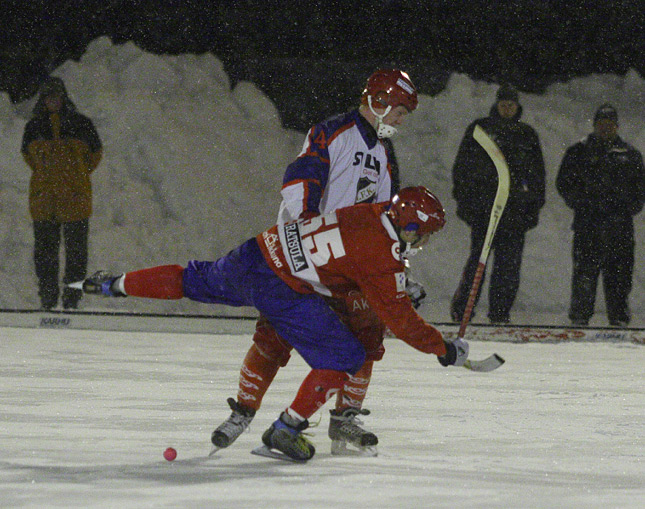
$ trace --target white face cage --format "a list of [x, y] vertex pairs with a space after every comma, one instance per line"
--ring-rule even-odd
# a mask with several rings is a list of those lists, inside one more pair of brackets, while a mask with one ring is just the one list
[[398, 131], [395, 127], [388, 125], [383, 122], [384, 117], [390, 112], [392, 108], [391, 106], [387, 106], [384, 113], [380, 115], [376, 113], [372, 106], [372, 98], [371, 94], [368, 98], [368, 105], [371, 111], [377, 119], [377, 127], [376, 129], [378, 138], [388, 138], [394, 135]]

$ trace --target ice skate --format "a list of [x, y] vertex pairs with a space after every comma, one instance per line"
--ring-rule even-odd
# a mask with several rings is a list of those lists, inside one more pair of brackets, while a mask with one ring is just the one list
[[211, 440], [215, 448], [211, 451], [211, 455], [220, 449], [230, 446], [243, 432], [247, 430], [256, 413], [255, 409], [241, 405], [232, 398], [228, 398], [227, 401], [232, 411], [231, 415], [219, 426], [213, 432], [211, 436]]
[[82, 281], [71, 283], [66, 286], [72, 289], [80, 289], [86, 294], [101, 295], [111, 297], [125, 297], [126, 295], [114, 287], [113, 283], [121, 276], [119, 275], [116, 276], [106, 271], [97, 271], [91, 276]]
[[310, 426], [307, 420], [299, 423], [285, 412], [283, 412], [278, 420], [273, 423], [269, 429], [264, 432], [262, 439], [264, 446], [253, 450], [252, 453], [257, 455], [297, 462], [306, 462], [314, 456], [315, 452], [315, 448], [311, 442], [303, 436], [302, 431]]
[[353, 455], [376, 456], [378, 440], [377, 436], [373, 433], [366, 430], [361, 427], [362, 421], [358, 419], [358, 415], [367, 415], [371, 412], [368, 410], [349, 407], [343, 410], [330, 410], [331, 415], [328, 433], [329, 437], [332, 441], [331, 452], [334, 455]]

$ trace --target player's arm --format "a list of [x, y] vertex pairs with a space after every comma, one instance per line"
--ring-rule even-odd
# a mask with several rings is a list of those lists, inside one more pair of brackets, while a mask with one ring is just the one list
[[320, 204], [324, 190], [327, 184], [330, 167], [330, 156], [328, 146], [328, 135], [321, 125], [316, 125], [309, 132], [298, 158], [288, 166], [283, 179], [283, 186], [281, 192], [283, 199], [283, 204], [292, 218], [309, 218], [320, 214]]
[[405, 291], [406, 281], [403, 265], [401, 265], [401, 272], [388, 272], [367, 276], [360, 285], [361, 290], [365, 296], [370, 306], [396, 337], [402, 340], [414, 348], [425, 353], [432, 353], [438, 356], [444, 356], [446, 352], [446, 346], [440, 331], [424, 321], [422, 317], [415, 311], [412, 304]]

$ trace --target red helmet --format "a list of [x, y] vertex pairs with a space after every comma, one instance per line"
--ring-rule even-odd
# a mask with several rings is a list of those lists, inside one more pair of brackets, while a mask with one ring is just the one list
[[442, 205], [438, 198], [422, 185], [415, 187], [409, 187], [401, 189], [392, 199], [387, 214], [393, 224], [403, 230], [410, 231], [414, 231], [421, 237], [429, 233], [433, 233], [442, 229], [445, 224], [445, 213]]
[[390, 105], [393, 108], [401, 105], [405, 106], [409, 111], [413, 111], [417, 106], [418, 102], [417, 91], [410, 79], [407, 73], [396, 69], [389, 69], [385, 70], [377, 70], [369, 77], [361, 98], [362, 104], [368, 104], [367, 97], [371, 95], [373, 104], [385, 108]]

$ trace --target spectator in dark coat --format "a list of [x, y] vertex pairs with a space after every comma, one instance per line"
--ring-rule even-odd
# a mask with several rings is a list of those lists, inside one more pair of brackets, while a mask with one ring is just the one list
[[461, 322], [484, 242], [498, 181], [495, 167], [489, 156], [473, 138], [474, 127], [479, 124], [496, 142], [507, 160], [510, 173], [510, 186], [509, 197], [492, 244], [491, 252], [494, 256], [489, 289], [489, 303], [488, 318], [493, 323], [509, 323], [510, 315], [520, 284], [520, 272], [526, 232], [538, 225], [539, 212], [545, 201], [545, 166], [538, 136], [532, 127], [520, 121], [522, 111], [517, 92], [512, 86], [504, 85], [499, 90], [488, 117], [477, 119], [467, 128], [459, 148], [453, 168], [453, 195], [457, 203], [457, 215], [471, 227], [471, 251], [457, 289], [451, 303], [451, 317], [454, 322]]
[[614, 326], [625, 326], [631, 321], [628, 300], [632, 285], [635, 246], [633, 216], [640, 212], [645, 201], [645, 172], [641, 153], [618, 136], [618, 117], [616, 109], [608, 104], [603, 104], [596, 112], [593, 125], [594, 131], [584, 139], [568, 148], [563, 158], [556, 181], [557, 189], [567, 205], [574, 210], [573, 231], [573, 263], [572, 290], [569, 317], [574, 325], [587, 325], [594, 312], [598, 276], [602, 272], [608, 322]]
[[[101, 141], [90, 119], [78, 113], [68, 95], [63, 81], [59, 78], [49, 78], [43, 85], [31, 119], [25, 127], [21, 149], [23, 157], [32, 171], [29, 193], [29, 206], [34, 228], [34, 259], [42, 310], [49, 310], [57, 305], [59, 294], [59, 253], [61, 229], [65, 247], [65, 274], [62, 282], [68, 283], [85, 278], [87, 265], [89, 218], [92, 212], [92, 197], [90, 175], [98, 165], [102, 155]], [[76, 309], [83, 292], [65, 287], [62, 298], [64, 309]]]

